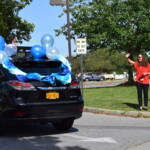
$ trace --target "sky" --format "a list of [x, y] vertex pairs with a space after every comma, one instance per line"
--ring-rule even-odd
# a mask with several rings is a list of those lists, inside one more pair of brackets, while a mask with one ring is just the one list
[[[52, 35], [54, 39], [54, 43], [53, 47], [57, 48], [59, 51], [59, 53], [65, 57], [68, 56], [68, 43], [65, 37], [66, 36], [61, 35], [56, 37], [54, 29], [58, 29], [67, 22], [67, 16], [65, 15], [61, 18], [57, 17], [62, 13], [63, 8], [60, 6], [51, 6], [50, 4], [50, 0], [33, 0], [30, 5], [28, 5], [23, 9], [19, 12], [19, 16], [22, 17], [23, 20], [27, 20], [29, 23], [33, 23], [35, 26], [34, 32], [30, 34], [32, 38], [29, 42], [25, 41], [21, 44], [17, 44], [20, 46], [28, 46], [41, 45], [41, 37], [46, 34], [48, 34]], [[73, 40], [71, 42], [72, 55], [75, 56], [74, 50], [76, 49], [75, 44]]]

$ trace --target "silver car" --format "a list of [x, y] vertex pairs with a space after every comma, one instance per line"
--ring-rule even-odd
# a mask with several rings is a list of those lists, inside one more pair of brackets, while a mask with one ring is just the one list
[[81, 74], [78, 78], [80, 81], [81, 79], [81, 75], [82, 75], [83, 81], [101, 81], [105, 80], [105, 77], [102, 75], [96, 73], [90, 72], [85, 73]]

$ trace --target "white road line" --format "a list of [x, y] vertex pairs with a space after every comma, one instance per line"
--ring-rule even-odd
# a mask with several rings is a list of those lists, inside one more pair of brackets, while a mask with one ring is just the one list
[[[117, 144], [118, 142], [112, 138], [110, 137], [100, 137], [96, 138], [86, 137], [78, 135], [70, 134], [60, 134], [60, 136], [63, 136], [75, 138], [79, 140], [79, 141], [86, 142], [97, 142], [110, 143]], [[32, 136], [30, 137], [25, 137], [17, 138], [20, 140], [32, 140], [38, 138], [36, 136]], [[45, 135], [43, 136], [38, 136], [38, 137], [42, 138], [55, 137], [59, 135]]]
[[70, 134], [65, 134], [62, 136], [66, 136], [76, 138], [80, 140], [78, 141], [89, 142], [101, 142], [112, 143], [116, 144], [118, 142], [116, 141], [110, 137], [106, 137], [96, 138], [92, 138], [81, 136]]

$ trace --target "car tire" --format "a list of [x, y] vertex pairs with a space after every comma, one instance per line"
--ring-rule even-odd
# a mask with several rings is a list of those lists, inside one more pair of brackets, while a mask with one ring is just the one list
[[89, 81], [88, 77], [87, 79], [86, 77], [85, 81]]
[[105, 79], [101, 78], [100, 77], [99, 81], [103, 81]]
[[64, 119], [57, 122], [52, 123], [56, 130], [67, 130], [71, 128], [74, 122], [74, 119], [70, 118], [66, 119]]

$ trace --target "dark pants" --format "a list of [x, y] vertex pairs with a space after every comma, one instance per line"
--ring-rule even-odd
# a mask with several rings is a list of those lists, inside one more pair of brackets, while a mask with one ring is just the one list
[[138, 97], [139, 106], [142, 106], [142, 90], [144, 94], [144, 106], [148, 106], [148, 92], [149, 84], [142, 84], [138, 82], [136, 82], [137, 91]]

